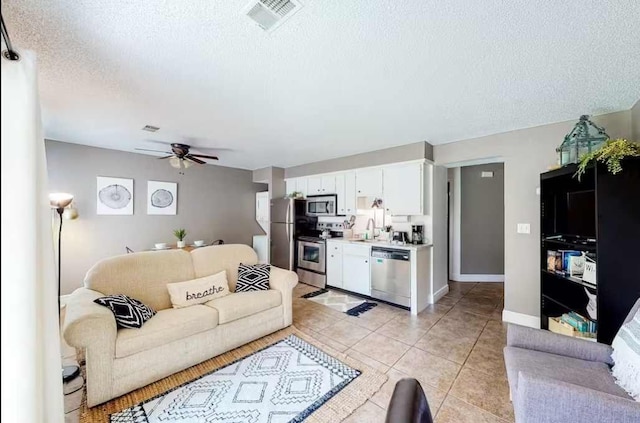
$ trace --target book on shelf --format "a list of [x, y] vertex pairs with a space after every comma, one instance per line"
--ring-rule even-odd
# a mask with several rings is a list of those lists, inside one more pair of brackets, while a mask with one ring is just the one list
[[547, 250], [547, 271], [553, 272], [555, 271], [556, 261], [556, 251], [554, 250]]
[[597, 326], [596, 322], [594, 322], [573, 311], [566, 313], [559, 317], [559, 321], [572, 327], [579, 332], [590, 334], [595, 334], [597, 330]]

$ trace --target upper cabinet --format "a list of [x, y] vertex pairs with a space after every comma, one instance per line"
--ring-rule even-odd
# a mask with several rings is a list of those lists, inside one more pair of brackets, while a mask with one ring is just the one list
[[306, 195], [317, 195], [332, 194], [336, 194], [336, 179], [335, 175], [326, 175], [324, 176], [313, 176], [306, 178], [307, 182], [307, 191]]
[[383, 198], [383, 170], [380, 168], [376, 168], [372, 169], [356, 170], [356, 196], [360, 197], [362, 196]]
[[307, 194], [307, 178], [302, 177], [300, 178], [295, 178], [289, 179], [285, 181], [286, 185], [286, 195], [290, 195], [294, 192], [301, 192], [305, 197]]
[[320, 176], [313, 176], [307, 178], [307, 195], [318, 195], [322, 194], [322, 177]]
[[345, 213], [343, 214], [350, 215], [355, 215], [357, 211], [356, 206], [357, 202], [356, 201], [356, 171], [345, 172], [344, 177], [345, 182], [344, 201]]
[[288, 196], [292, 194], [292, 193], [296, 191], [296, 179], [289, 179], [285, 181], [285, 187], [286, 195]]
[[400, 164], [392, 164], [374, 168], [359, 169], [328, 174], [286, 179], [286, 190], [288, 195], [295, 191], [302, 192], [305, 196], [332, 195], [337, 195], [337, 207], [336, 214], [341, 215], [357, 215], [357, 197], [371, 197], [382, 198], [384, 207], [389, 215], [416, 216], [431, 214], [429, 205], [432, 165], [425, 162], [409, 162]]
[[295, 179], [296, 183], [296, 191], [300, 192], [305, 196], [306, 196], [308, 191], [307, 182], [307, 178], [306, 178], [300, 177], [302, 178], [297, 178]]
[[423, 164], [419, 163], [409, 163], [400, 165], [388, 166], [384, 168], [383, 179], [383, 187], [384, 191], [383, 204], [388, 214], [395, 215], [421, 215], [425, 214], [423, 184], [424, 179], [423, 172]]
[[336, 176], [334, 175], [329, 175], [325, 176], [322, 176], [321, 184], [322, 186], [322, 194], [336, 194]]
[[346, 191], [345, 182], [345, 174], [339, 174], [335, 176], [335, 180], [337, 199], [337, 215], [346, 215], [345, 198]]

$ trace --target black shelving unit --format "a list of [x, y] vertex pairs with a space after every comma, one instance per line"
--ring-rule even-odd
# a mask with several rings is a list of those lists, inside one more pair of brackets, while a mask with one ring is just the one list
[[[541, 174], [541, 256], [541, 324], [544, 329], [548, 329], [548, 319], [573, 311], [589, 319], [586, 308], [589, 299], [585, 291], [597, 296], [597, 341], [610, 344], [629, 311], [640, 295], [640, 159], [628, 159], [622, 162], [623, 172], [613, 176], [603, 165], [589, 167], [580, 180], [574, 177], [577, 166], [571, 165]], [[580, 278], [547, 270], [547, 254], [549, 250], [574, 250], [586, 252], [596, 260], [596, 285], [585, 282]]]

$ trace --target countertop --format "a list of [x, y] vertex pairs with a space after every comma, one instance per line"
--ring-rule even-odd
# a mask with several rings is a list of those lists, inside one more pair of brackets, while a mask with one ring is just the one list
[[365, 241], [353, 239], [340, 238], [336, 237], [337, 238], [328, 238], [326, 242], [335, 242], [351, 244], [358, 244], [372, 246], [392, 248], [396, 249], [405, 250], [419, 250], [428, 248], [432, 247], [432, 244], [409, 244], [401, 245], [393, 244], [387, 241], [367, 240]]

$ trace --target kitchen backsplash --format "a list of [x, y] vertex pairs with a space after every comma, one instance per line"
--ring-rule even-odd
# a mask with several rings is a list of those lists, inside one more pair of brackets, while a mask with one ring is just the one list
[[[416, 224], [420, 224], [424, 225], [424, 233], [426, 238], [425, 242], [430, 242], [432, 238], [432, 221], [431, 216], [412, 216], [408, 217], [408, 222], [392, 222], [392, 216], [388, 215], [383, 215], [383, 210], [369, 209], [371, 210], [358, 210], [358, 214], [353, 229], [355, 234], [361, 234], [365, 233], [367, 224], [370, 218], [375, 218], [376, 224], [376, 235], [383, 229], [385, 225], [392, 225], [392, 231], [403, 231], [408, 233], [410, 240], [412, 232], [412, 225]], [[341, 223], [349, 219], [349, 216], [326, 217], [318, 217], [318, 222], [324, 222]]]

